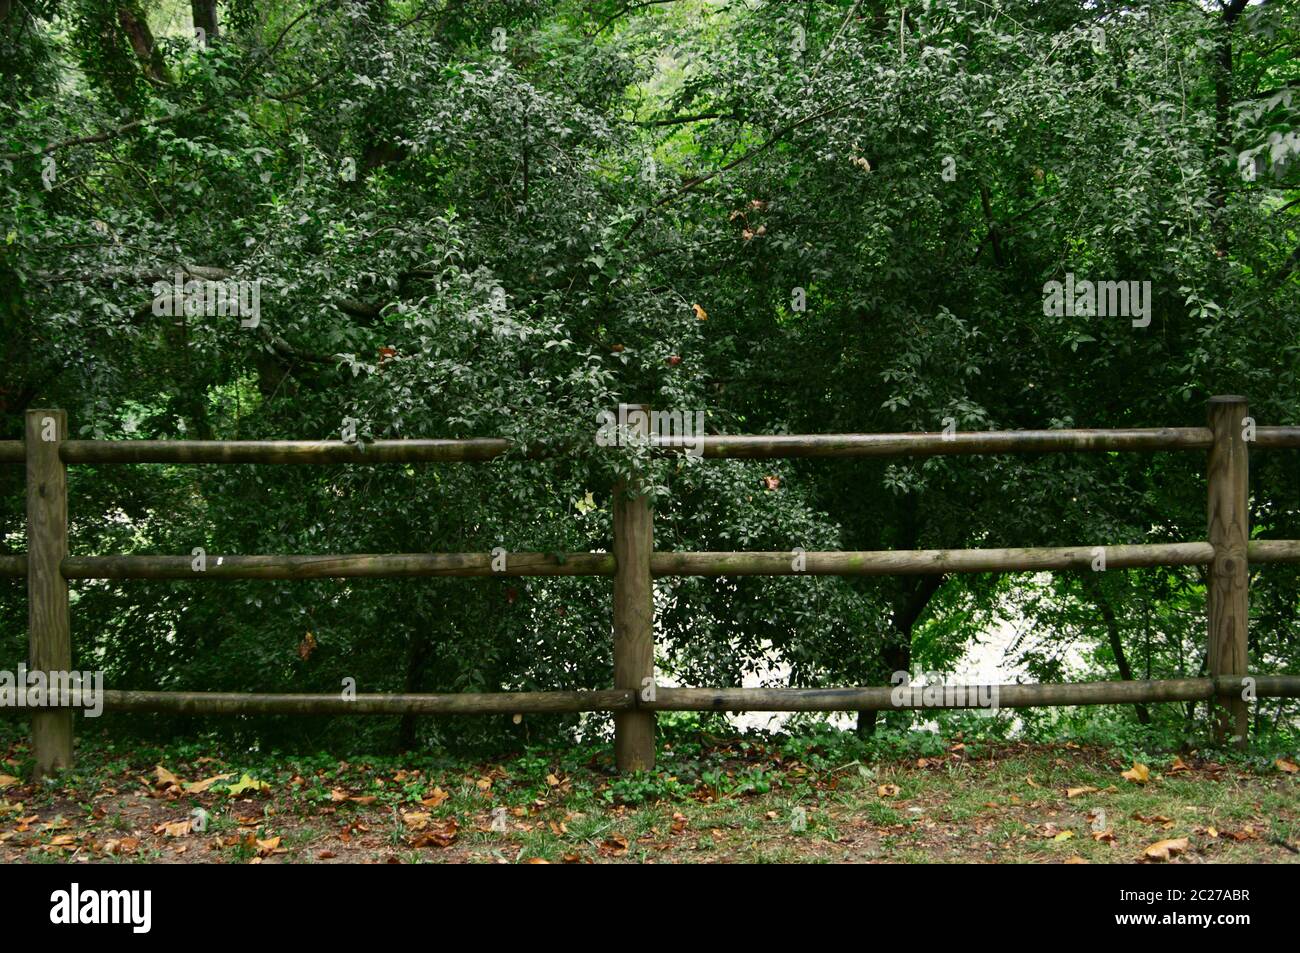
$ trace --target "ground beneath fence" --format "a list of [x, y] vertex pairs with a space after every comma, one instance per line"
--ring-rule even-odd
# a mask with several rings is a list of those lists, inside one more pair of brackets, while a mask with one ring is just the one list
[[20, 776], [26, 752], [15, 744], [0, 767], [0, 862], [304, 863], [959, 862], [1136, 863], [1299, 862], [1300, 858], [1300, 782], [1294, 757], [1223, 762], [1189, 753], [1135, 764], [1103, 749], [1072, 744], [977, 746], [951, 740], [930, 756], [833, 763], [815, 748], [742, 741], [665, 752], [665, 772], [622, 779], [609, 772], [606, 751], [535, 753], [490, 764], [436, 764], [430, 759], [373, 759], [351, 763], [321, 756], [255, 761], [182, 756], [174, 752], [104, 752], [99, 766], [53, 784], [33, 785]]

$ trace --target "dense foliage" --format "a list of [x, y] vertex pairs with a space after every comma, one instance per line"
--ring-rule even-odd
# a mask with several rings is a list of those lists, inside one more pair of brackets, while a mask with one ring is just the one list
[[[597, 413], [625, 401], [706, 413], [710, 431], [754, 433], [1198, 425], [1212, 393], [1246, 393], [1261, 424], [1300, 421], [1300, 6], [1280, 1], [1131, 3], [1090, 0], [657, 0], [331, 0], [293, 4], [261, 0], [0, 0], [0, 438], [20, 437], [25, 407], [66, 407], [74, 435], [116, 438], [334, 438], [507, 436], [523, 446], [574, 441], [584, 449], [561, 460], [415, 467], [76, 467], [70, 479], [74, 553], [319, 553], [609, 549], [611, 486], [632, 459], [593, 445]], [[365, 691], [604, 687], [611, 675], [607, 579], [75, 585], [72, 631], [80, 665], [102, 667], [115, 688], [333, 691], [349, 676]], [[1017, 652], [1034, 678], [1196, 675], [1205, 669], [1203, 576], [1193, 567], [1050, 577], [676, 580], [658, 586], [662, 671], [689, 684], [727, 684], [773, 669], [796, 684], [881, 684], [898, 668], [950, 668], [999, 617], [1018, 620]], [[1195, 454], [778, 463], [659, 461], [651, 467], [659, 549], [863, 549], [1158, 542], [1205, 538], [1203, 463]], [[1253, 570], [1252, 665], [1264, 672], [1300, 671], [1300, 574], [1273, 565]], [[1252, 458], [1253, 530], [1258, 537], [1300, 538], [1300, 461], [1292, 450]], [[154, 284], [189, 279], [260, 281], [259, 319], [157, 314]], [[1150, 282], [1149, 320], [1044, 311], [1044, 288], [1066, 278]], [[573, 727], [533, 718], [521, 727], [488, 720], [403, 722], [400, 741], [496, 742]], [[0, 584], [0, 665], [12, 668], [25, 654], [25, 591], [14, 579]], [[0, 471], [1, 550], [22, 549], [22, 468]], [[245, 725], [254, 732], [356, 733], [356, 721]], [[1160, 706], [1123, 716], [1191, 722], [1195, 712]], [[1256, 727], [1287, 714], [1270, 701]]]

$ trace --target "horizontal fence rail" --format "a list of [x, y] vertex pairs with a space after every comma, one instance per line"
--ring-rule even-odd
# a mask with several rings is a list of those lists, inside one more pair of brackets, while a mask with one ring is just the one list
[[203, 571], [193, 569], [193, 556], [128, 556], [66, 557], [62, 563], [65, 579], [192, 579], [197, 581], [228, 579], [274, 579], [430, 577], [532, 576], [613, 576], [615, 568], [614, 555], [595, 553], [546, 554], [542, 553], [510, 553], [498, 569], [492, 565], [498, 560], [491, 554], [465, 554], [410, 554], [337, 556], [291, 555], [205, 556]]
[[[702, 457], [751, 459], [827, 457], [882, 457], [1017, 453], [1182, 450], [1205, 450], [1212, 445], [1212, 436], [1208, 428], [1160, 428], [1120, 430], [1040, 430], [934, 433], [823, 435], [729, 436], [707, 436], [702, 439]], [[689, 447], [689, 441], [671, 440], [660, 441], [666, 449], [683, 449]]]
[[[1243, 691], [1242, 678], [1091, 682], [1087, 683], [905, 686], [834, 689], [744, 688], [657, 688], [655, 701], [640, 703], [655, 710], [698, 711], [764, 711], [817, 712], [988, 708], [991, 702], [999, 708], [1047, 707], [1145, 702], [1209, 700], [1217, 695], [1234, 696]], [[1300, 697], [1300, 676], [1256, 676], [1252, 687], [1256, 697]], [[928, 687], [936, 697], [923, 697]]]
[[[776, 575], [808, 576], [901, 575], [968, 573], [1005, 573], [1092, 569], [1100, 557], [1108, 569], [1210, 564], [1215, 550], [1207, 541], [1182, 543], [999, 549], [842, 551], [800, 553], [797, 565], [794, 551], [678, 552], [654, 551], [650, 557], [651, 574], [656, 577]], [[589, 552], [554, 553], [510, 553], [503, 566], [494, 569], [491, 553], [344, 555], [207, 555], [204, 571], [193, 568], [194, 557], [179, 555], [73, 556], [63, 558], [60, 568], [65, 579], [101, 579], [270, 580], [344, 578], [533, 576], [614, 576], [617, 562], [612, 554]], [[1300, 562], [1300, 540], [1253, 540], [1246, 545], [1249, 564]], [[20, 577], [28, 574], [25, 555], [0, 555], [0, 576]]]
[[632, 710], [636, 705], [632, 690], [609, 690], [479, 693], [414, 694], [358, 694], [346, 699], [340, 694], [284, 694], [191, 692], [104, 691], [104, 710], [116, 712], [146, 712], [185, 715], [360, 714], [381, 715], [436, 714], [495, 714], [570, 713]]
[[1123, 546], [990, 549], [839, 552], [810, 552], [794, 555], [790, 552], [736, 552], [656, 553], [651, 556], [651, 573], [661, 576], [798, 575], [919, 575], [930, 574], [1037, 571], [1056, 569], [1087, 569], [1103, 555], [1107, 569], [1159, 565], [1207, 564], [1214, 553], [1209, 543], [1179, 543]]
[[[196, 715], [343, 714], [376, 715], [436, 714], [506, 714], [653, 711], [729, 711], [835, 712], [939, 709], [1016, 708], [1209, 700], [1217, 695], [1236, 696], [1246, 688], [1241, 677], [1044, 684], [950, 684], [849, 688], [687, 688], [656, 686], [655, 698], [643, 698], [633, 689], [540, 692], [359, 694], [346, 699], [338, 693], [247, 693], [104, 690], [104, 711]], [[1250, 676], [1250, 689], [1255, 697], [1300, 697], [1300, 676]]]
[[[943, 433], [807, 435], [704, 435], [691, 440], [679, 437], [648, 438], [664, 453], [682, 453], [697, 449], [704, 458], [761, 459], [841, 457], [893, 457], [1006, 453], [1195, 451], [1209, 449], [1213, 441], [1209, 427], [1098, 430], [1027, 430]], [[509, 454], [515, 445], [501, 438], [375, 440], [371, 442], [317, 441], [69, 440], [60, 444], [60, 459], [67, 464], [336, 464], [444, 462], [486, 462]], [[1300, 448], [1300, 427], [1257, 427], [1256, 448]], [[0, 441], [0, 463], [21, 464], [25, 461], [23, 440]], [[540, 459], [572, 452], [572, 446], [541, 444], [525, 448], [523, 456]]]
[[[662, 436], [650, 432], [648, 407], [632, 407], [633, 437], [664, 453], [738, 459], [897, 457], [1010, 453], [1207, 451], [1208, 540], [1099, 546], [833, 552], [655, 552], [648, 498], [629, 495], [624, 484], [614, 487], [612, 552], [305, 555], [67, 555], [66, 466], [86, 464], [348, 464], [487, 462], [514, 453], [536, 460], [574, 453], [574, 445], [554, 442], [521, 447], [499, 438], [320, 441], [69, 440], [62, 410], [28, 410], [25, 440], [0, 441], [0, 463], [27, 465], [28, 553], [0, 554], [0, 576], [28, 577], [31, 668], [45, 672], [65, 671], [72, 663], [67, 580], [273, 580], [418, 577], [609, 576], [614, 580], [614, 688], [597, 690], [435, 694], [289, 694], [104, 690], [103, 710], [198, 715], [499, 714], [613, 712], [616, 754], [619, 770], [650, 768], [655, 762], [654, 719], [657, 711], [764, 711], [815, 712], [987, 707], [990, 695], [998, 708], [1211, 701], [1217, 739], [1246, 740], [1246, 698], [1300, 697], [1300, 676], [1247, 673], [1248, 564], [1300, 563], [1300, 540], [1249, 540], [1247, 448], [1300, 449], [1300, 426], [1253, 426], [1244, 397], [1212, 397], [1206, 427], [883, 434]], [[1206, 566], [1210, 677], [1149, 681], [1109, 681], [1075, 684], [828, 688], [691, 688], [654, 685], [653, 578], [686, 576], [887, 575], [1104, 570], [1183, 565]], [[31, 713], [37, 776], [72, 764], [71, 705]]]

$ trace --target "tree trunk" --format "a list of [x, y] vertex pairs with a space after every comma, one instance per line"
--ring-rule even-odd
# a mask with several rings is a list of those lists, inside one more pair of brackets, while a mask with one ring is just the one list
[[118, 21], [143, 68], [148, 76], [159, 83], [169, 81], [165, 63], [156, 45], [144, 13], [134, 5], [118, 6]]
[[219, 36], [217, 5], [216, 0], [191, 0], [192, 23], [196, 31], [202, 30], [201, 41], [205, 46], [212, 46]]
[[[422, 630], [411, 632], [403, 691], [408, 694], [418, 691], [432, 649], [432, 645], [428, 634]], [[399, 720], [397, 741], [399, 750], [406, 751], [416, 748], [418, 741], [418, 717], [411, 713], [406, 713]]]
[[[1121, 678], [1126, 681], [1133, 681], [1133, 674], [1123, 649], [1117, 618], [1109, 601], [1096, 579], [1085, 575], [1083, 579], [1084, 587], [1088, 592], [1090, 597], [1099, 610], [1106, 628], [1109, 642]], [[1144, 727], [1151, 724], [1150, 714], [1145, 704], [1136, 703], [1135, 708], [1138, 720]]]
[[1222, 27], [1216, 40], [1214, 68], [1215, 126], [1216, 151], [1215, 166], [1210, 177], [1211, 187], [1210, 201], [1214, 211], [1213, 223], [1216, 251], [1220, 257], [1226, 256], [1228, 249], [1228, 229], [1226, 217], [1227, 194], [1234, 177], [1238, 174], [1233, 149], [1231, 121], [1232, 88], [1234, 67], [1233, 62], [1232, 40], [1236, 21], [1246, 6], [1248, 0], [1232, 0], [1223, 9]]
[[[881, 657], [891, 672], [907, 672], [910, 668], [912, 631], [933, 597], [941, 588], [945, 578], [941, 575], [919, 577], [895, 607], [892, 620], [894, 639], [882, 648]], [[857, 734], [864, 739], [874, 734], [876, 724], [876, 711], [860, 711], [857, 723]]]

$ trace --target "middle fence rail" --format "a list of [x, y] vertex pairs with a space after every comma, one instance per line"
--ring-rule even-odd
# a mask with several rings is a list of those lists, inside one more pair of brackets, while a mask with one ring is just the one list
[[[626, 416], [629, 429], [664, 453], [696, 452], [705, 458], [763, 459], [1117, 451], [1207, 451], [1207, 541], [1131, 545], [851, 552], [655, 552], [650, 501], [621, 484], [613, 489], [613, 552], [507, 553], [503, 565], [494, 553], [335, 555], [204, 555], [199, 571], [192, 556], [132, 555], [68, 556], [66, 466], [85, 464], [362, 464], [490, 461], [514, 450], [503, 439], [339, 441], [68, 441], [66, 415], [60, 410], [28, 410], [25, 441], [0, 441], [0, 463], [27, 464], [28, 554], [0, 554], [0, 575], [28, 577], [30, 665], [41, 672], [65, 672], [71, 666], [68, 579], [185, 579], [189, 580], [524, 576], [608, 576], [613, 578], [614, 688], [604, 690], [438, 694], [282, 694], [203, 692], [103, 691], [105, 710], [189, 714], [484, 714], [612, 712], [615, 720], [615, 758], [620, 770], [650, 769], [655, 762], [655, 711], [848, 711], [980, 707], [983, 689], [996, 689], [998, 708], [1206, 700], [1216, 709], [1216, 738], [1245, 743], [1248, 699], [1300, 696], [1300, 676], [1251, 674], [1247, 665], [1248, 563], [1300, 563], [1300, 540], [1249, 540], [1247, 443], [1259, 448], [1300, 449], [1300, 426], [1255, 427], [1244, 397], [1212, 397], [1207, 427], [886, 434], [667, 437], [651, 434], [649, 408], [636, 404]], [[1092, 570], [1206, 565], [1209, 678], [953, 687], [923, 697], [906, 686], [842, 688], [675, 688], [654, 685], [653, 580], [658, 577], [768, 575], [883, 575]], [[65, 708], [32, 712], [37, 776], [72, 764], [72, 710]], [[543, 457], [567, 452], [554, 446], [527, 450], [526, 456]]]

